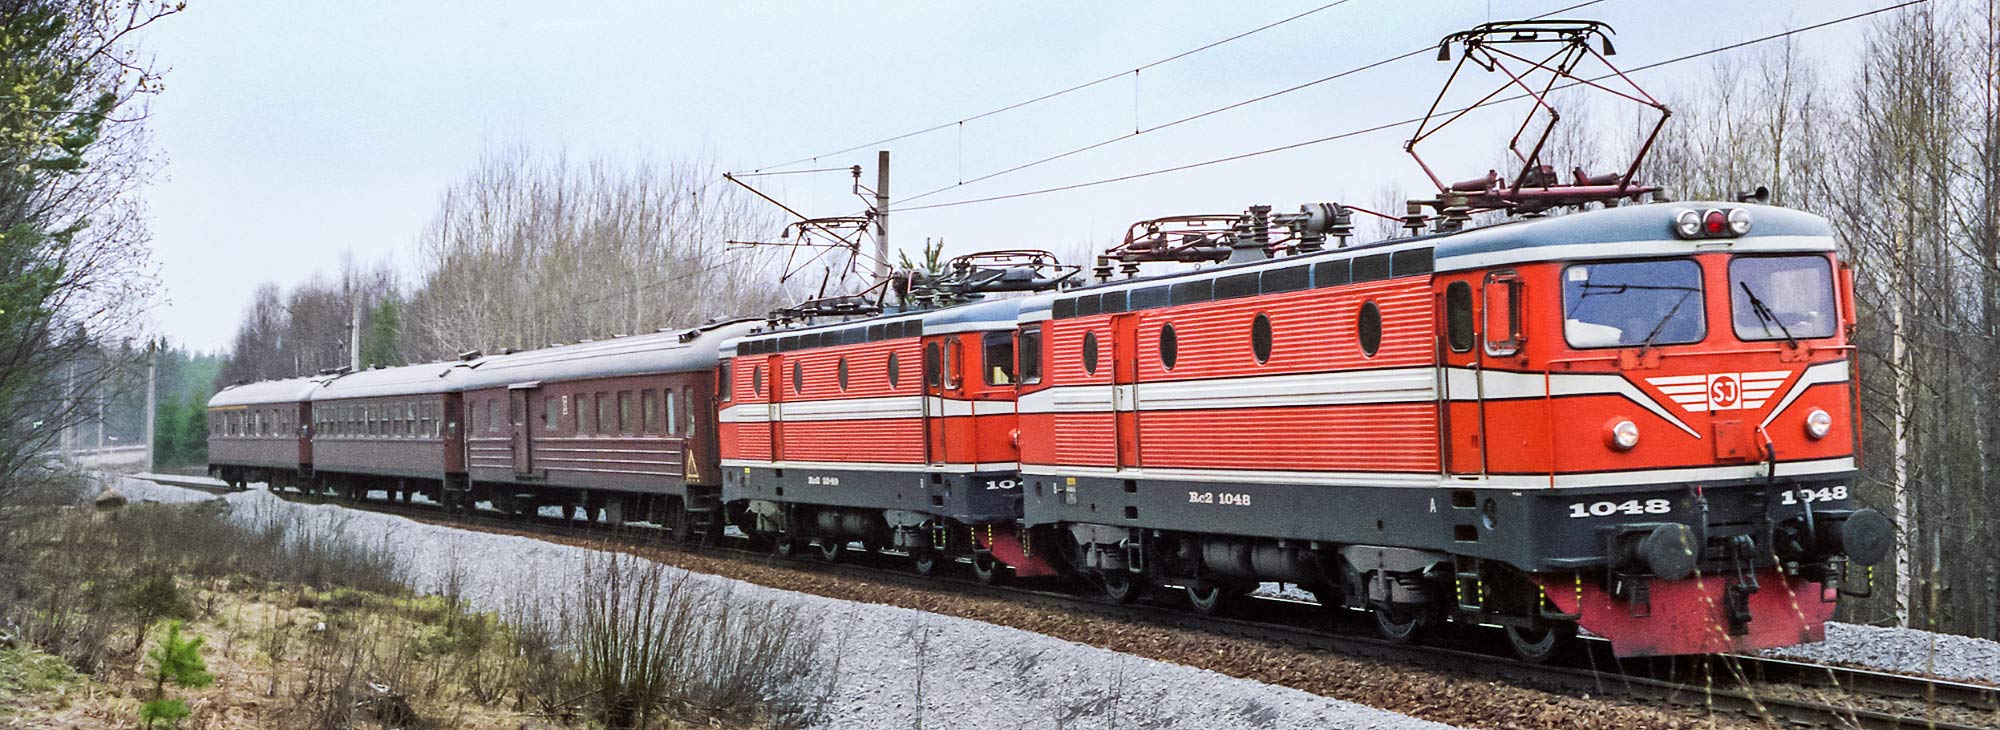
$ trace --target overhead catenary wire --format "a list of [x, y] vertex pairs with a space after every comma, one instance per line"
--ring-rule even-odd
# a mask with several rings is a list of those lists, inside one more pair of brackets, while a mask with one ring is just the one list
[[753, 168], [752, 173], [786, 168], [828, 157], [898, 141], [950, 128], [1061, 97], [1185, 58], [1307, 17], [1346, 3], [1352, 0], [1335, 0], [1261, 26], [1144, 64], [1018, 102], [952, 121], [938, 124], [829, 152], [814, 155], [779, 164]]
[[[1299, 84], [1181, 117], [1150, 127], [1137, 126], [1136, 91], [1135, 96], [1135, 127], [1132, 133], [1119, 135], [969, 179], [961, 179], [955, 184], [940, 187], [900, 199], [899, 203], [912, 202], [954, 189], [1056, 161], [1133, 138], [1146, 133], [1158, 131], [1308, 89], [1329, 82], [1413, 57], [1433, 52], [1437, 47], [1433, 44], [1387, 58], [1371, 62]], [[1538, 20], [1601, 3], [1605, 0], [1588, 0], [1530, 17], [1529, 20]]]
[[[1425, 118], [1420, 116], [1293, 143], [1163, 168], [1070, 184], [993, 196], [897, 208], [902, 213], [962, 206], [1041, 195], [1103, 185], [1166, 174], [1273, 154], [1415, 124]], [[1902, 2], [1765, 36], [1692, 53], [1628, 69], [1627, 74], [1637, 73], [1841, 24], [1924, 3], [1929, 0], [1907, 0]], [[1471, 109], [1507, 103], [1527, 97], [1524, 93], [1445, 111], [1440, 113], [1452, 114]], [[1613, 78], [1616, 74], [1607, 74], [1586, 80], [1592, 82]], [[1554, 87], [1558, 89], [1570, 88], [1582, 82], [1573, 82]]]

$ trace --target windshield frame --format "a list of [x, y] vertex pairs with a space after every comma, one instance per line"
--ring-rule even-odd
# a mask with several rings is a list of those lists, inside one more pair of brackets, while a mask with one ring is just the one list
[[[1772, 342], [1818, 340], [1837, 336], [1841, 329], [1843, 316], [1839, 294], [1840, 280], [1832, 260], [1825, 253], [1802, 252], [1798, 253], [1745, 254], [1730, 256], [1724, 275], [1730, 288], [1728, 314], [1732, 331], [1738, 340], [1744, 342]], [[1823, 333], [1796, 331], [1789, 331], [1785, 325], [1777, 322], [1777, 331], [1753, 336], [1757, 331], [1772, 329], [1761, 325], [1746, 332], [1738, 318], [1739, 297], [1742, 293], [1742, 285], [1736, 275], [1736, 263], [1746, 261], [1765, 261], [1782, 259], [1811, 259], [1822, 267], [1826, 278], [1825, 300], [1828, 323], [1827, 331]], [[1769, 306], [1767, 293], [1758, 293], [1757, 298]], [[1741, 302], [1745, 312], [1751, 312], [1748, 299]]]
[[[1579, 267], [1591, 267], [1655, 263], [1684, 263], [1693, 266], [1696, 291], [1690, 294], [1680, 304], [1674, 316], [1684, 316], [1691, 310], [1699, 328], [1693, 339], [1661, 339], [1650, 343], [1650, 347], [1698, 344], [1707, 340], [1710, 334], [1706, 266], [1695, 256], [1665, 256], [1661, 257], [1583, 260], [1571, 262], [1561, 268], [1558, 281], [1559, 302], [1564, 344], [1573, 350], [1604, 350], [1649, 347], [1645, 342], [1581, 345], [1572, 341], [1569, 324], [1572, 311], [1568, 294], [1571, 271]], [[1642, 337], [1647, 333], [1636, 333]]]

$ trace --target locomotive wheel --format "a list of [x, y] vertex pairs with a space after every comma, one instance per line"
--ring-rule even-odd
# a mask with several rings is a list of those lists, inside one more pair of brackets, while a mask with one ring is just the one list
[[1535, 628], [1523, 628], [1509, 625], [1505, 629], [1510, 646], [1518, 659], [1533, 664], [1542, 664], [1566, 647], [1574, 634], [1574, 624], [1544, 624]]
[[1115, 603], [1127, 604], [1136, 602], [1142, 591], [1140, 586], [1127, 571], [1118, 570], [1109, 572], [1101, 572], [1099, 576], [1105, 597]]
[[990, 585], [1003, 582], [1005, 567], [988, 552], [974, 555], [972, 562], [972, 567], [975, 578], [981, 583]]
[[798, 544], [796, 540], [783, 536], [778, 536], [773, 538], [773, 553], [776, 557], [783, 558], [792, 558], [795, 554], [797, 550]]
[[931, 577], [937, 574], [939, 565], [938, 556], [931, 550], [919, 550], [912, 553], [913, 566], [916, 573], [925, 577]]
[[1186, 586], [1185, 590], [1190, 603], [1197, 613], [1206, 616], [1215, 614], [1225, 609], [1237, 598], [1243, 595], [1243, 591], [1219, 583], [1209, 582]]
[[1418, 611], [1409, 609], [1398, 609], [1378, 604], [1373, 610], [1379, 633], [1386, 639], [1395, 644], [1409, 644], [1421, 639], [1431, 625], [1429, 617]]
[[830, 538], [819, 541], [817, 550], [820, 557], [827, 562], [835, 562], [840, 558], [845, 548], [846, 543]]

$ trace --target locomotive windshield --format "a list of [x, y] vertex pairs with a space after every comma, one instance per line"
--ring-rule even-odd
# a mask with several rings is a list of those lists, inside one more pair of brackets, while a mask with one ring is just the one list
[[1788, 340], [1821, 338], [1833, 335], [1836, 327], [1831, 267], [1827, 259], [1821, 256], [1804, 255], [1798, 256], [1746, 257], [1733, 260], [1729, 267], [1733, 323], [1736, 334], [1742, 340]]
[[1572, 347], [1593, 348], [1694, 343], [1706, 337], [1700, 266], [1688, 259], [1662, 260], [1581, 264], [1568, 267], [1564, 273], [1565, 338]]

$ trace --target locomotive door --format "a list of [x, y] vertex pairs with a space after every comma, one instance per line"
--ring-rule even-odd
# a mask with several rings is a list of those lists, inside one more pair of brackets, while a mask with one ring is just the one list
[[941, 337], [925, 342], [923, 348], [923, 393], [922, 402], [925, 459], [929, 465], [940, 466], [947, 462], [946, 409], [945, 393], [952, 378], [950, 371], [952, 364], [950, 355], [951, 345], [949, 337]]
[[1515, 364], [1523, 344], [1522, 281], [1513, 270], [1487, 273], [1481, 286], [1480, 337], [1478, 371], [1478, 390], [1479, 470], [1482, 475], [1490, 471], [1490, 453], [1506, 429], [1486, 400], [1503, 391], [1497, 387], [1497, 379], [1509, 377], [1510, 366]]
[[766, 384], [768, 388], [766, 402], [766, 422], [769, 434], [770, 454], [770, 462], [782, 462], [782, 419], [781, 396], [786, 378], [782, 365], [783, 355], [770, 355], [764, 364], [768, 367], [769, 375]]
[[533, 460], [532, 419], [530, 412], [534, 400], [533, 395], [539, 386], [539, 382], [509, 385], [509, 399], [508, 412], [511, 431], [510, 448], [514, 470], [517, 476], [527, 476], [533, 472], [534, 464]]
[[1137, 341], [1138, 314], [1119, 314], [1111, 319], [1112, 335], [1111, 361], [1116, 467], [1122, 470], [1139, 468], [1139, 422], [1137, 410], [1137, 376], [1138, 372]]

